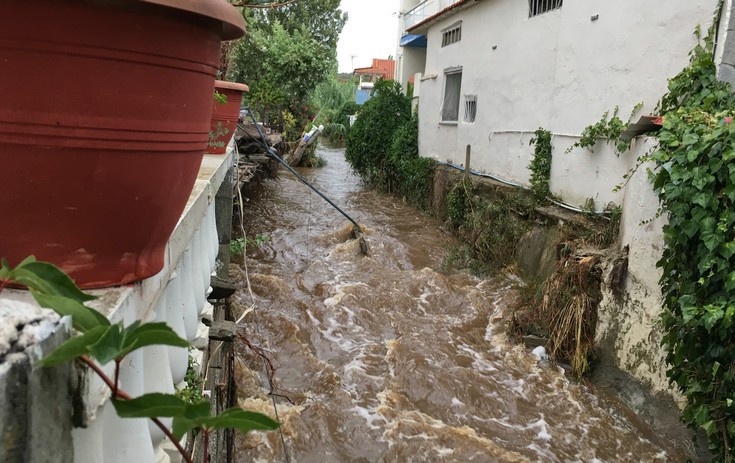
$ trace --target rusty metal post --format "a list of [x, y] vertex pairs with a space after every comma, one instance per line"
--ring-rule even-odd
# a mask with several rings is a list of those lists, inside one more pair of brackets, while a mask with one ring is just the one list
[[464, 173], [465, 179], [469, 179], [470, 178], [470, 174], [471, 152], [471, 145], [467, 143], [466, 150], [465, 170]]

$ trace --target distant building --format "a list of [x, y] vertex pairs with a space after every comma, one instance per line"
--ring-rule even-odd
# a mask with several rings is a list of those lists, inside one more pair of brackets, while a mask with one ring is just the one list
[[356, 68], [353, 74], [360, 77], [356, 98], [356, 103], [360, 105], [364, 104], [369, 98], [375, 82], [381, 79], [390, 80], [394, 79], [395, 69], [395, 61], [391, 59], [372, 59], [372, 66], [363, 68]]

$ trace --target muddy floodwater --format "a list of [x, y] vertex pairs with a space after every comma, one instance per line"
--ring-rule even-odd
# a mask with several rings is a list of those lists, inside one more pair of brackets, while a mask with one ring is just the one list
[[[275, 369], [274, 379], [277, 395], [278, 411], [283, 433], [254, 434], [236, 439], [236, 462], [684, 462], [683, 442], [663, 442], [615, 399], [565, 377], [561, 369], [536, 358], [528, 348], [509, 343], [500, 316], [513, 299], [519, 282], [502, 274], [483, 281], [463, 272], [443, 272], [441, 263], [456, 239], [435, 219], [422, 214], [393, 197], [365, 189], [346, 163], [343, 150], [320, 148], [319, 154], [328, 160], [327, 167], [300, 171], [366, 228], [370, 256], [360, 256], [358, 243], [349, 240], [350, 225], [343, 217], [285, 171], [255, 188], [249, 195], [243, 221], [250, 239], [260, 236], [261, 245], [248, 247], [248, 268], [253, 297], [247, 290], [243, 273], [237, 276], [242, 287], [233, 303], [240, 315], [246, 309], [247, 340], [264, 348]], [[240, 341], [235, 364], [239, 401], [242, 406], [274, 415], [262, 360]]]

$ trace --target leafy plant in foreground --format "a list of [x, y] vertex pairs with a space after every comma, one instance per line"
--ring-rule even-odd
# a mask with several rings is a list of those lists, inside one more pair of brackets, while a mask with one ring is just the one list
[[[38, 363], [46, 367], [77, 359], [84, 363], [100, 377], [110, 389], [112, 402], [120, 417], [149, 417], [170, 439], [188, 463], [192, 462], [190, 455], [181, 447], [179, 441], [189, 430], [200, 429], [204, 432], [205, 445], [204, 462], [208, 461], [207, 451], [209, 434], [215, 429], [234, 428], [244, 433], [254, 430], [274, 430], [279, 424], [265, 415], [236, 408], [229, 409], [216, 416], [211, 415], [209, 402], [189, 403], [173, 395], [165, 394], [147, 394], [133, 399], [119, 388], [119, 376], [121, 363], [128, 354], [142, 347], [153, 345], [164, 345], [189, 348], [189, 344], [164, 323], [142, 323], [137, 321], [125, 327], [122, 322], [113, 324], [102, 314], [84, 305], [95, 297], [83, 293], [66, 274], [50, 263], [36, 261], [32, 255], [13, 269], [4, 258], [0, 263], [0, 293], [8, 284], [25, 285], [40, 306], [51, 309], [63, 316], [71, 316], [73, 327], [80, 333], [65, 342]], [[99, 366], [114, 361], [114, 377], [110, 378]], [[158, 417], [173, 417], [173, 430], [169, 431]]]

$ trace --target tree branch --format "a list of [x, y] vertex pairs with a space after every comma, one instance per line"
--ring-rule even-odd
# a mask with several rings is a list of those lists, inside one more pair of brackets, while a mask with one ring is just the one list
[[[96, 373], [114, 393], [113, 398], [126, 400], [130, 400], [131, 396], [122, 390], [120, 390], [98, 365], [86, 355], [84, 355], [79, 358]], [[191, 457], [172, 434], [168, 428], [157, 418], [150, 418], [162, 431], [171, 441], [180, 453], [186, 463], [193, 463]]]

